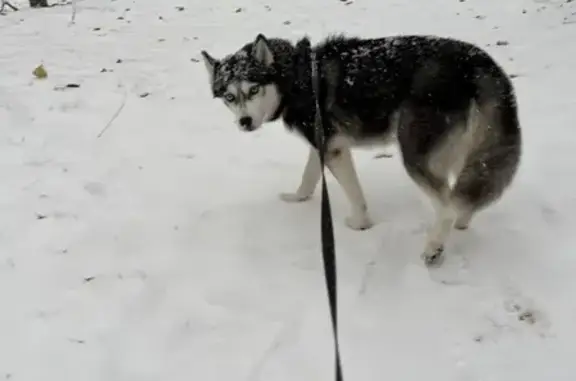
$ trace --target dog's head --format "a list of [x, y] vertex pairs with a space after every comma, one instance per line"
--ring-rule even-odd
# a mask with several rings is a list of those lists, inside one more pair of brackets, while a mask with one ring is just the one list
[[220, 98], [224, 103], [234, 114], [240, 129], [244, 131], [254, 131], [272, 118], [278, 109], [281, 98], [274, 80], [276, 72], [274, 65], [275, 58], [269, 41], [263, 35], [259, 34], [254, 42], [246, 45], [239, 51], [220, 60], [214, 58], [206, 51], [201, 52], [208, 72], [214, 98]]

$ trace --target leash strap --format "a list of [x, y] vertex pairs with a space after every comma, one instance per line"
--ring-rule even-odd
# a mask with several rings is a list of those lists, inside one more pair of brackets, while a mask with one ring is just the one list
[[320, 161], [322, 177], [321, 216], [321, 233], [322, 249], [325, 278], [329, 301], [331, 316], [335, 349], [335, 375], [336, 381], [343, 381], [342, 375], [338, 336], [337, 313], [337, 272], [333, 226], [333, 222], [331, 208], [324, 170], [325, 164], [326, 145], [323, 118], [320, 100], [320, 79], [318, 73], [318, 62], [316, 58], [315, 52], [311, 49], [312, 83], [316, 109], [315, 116], [315, 134]]

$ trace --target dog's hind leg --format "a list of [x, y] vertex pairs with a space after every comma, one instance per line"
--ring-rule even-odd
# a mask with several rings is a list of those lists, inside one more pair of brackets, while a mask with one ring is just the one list
[[457, 218], [455, 222], [454, 227], [459, 230], [465, 230], [469, 228], [470, 223], [475, 211], [474, 208], [468, 207], [467, 205], [463, 204], [458, 210], [457, 214]]
[[[458, 209], [458, 217], [454, 227], [458, 229], [467, 229], [474, 214], [498, 200], [509, 185], [517, 171], [521, 153], [521, 138], [515, 105], [503, 99], [498, 107], [494, 105], [485, 105], [472, 110], [469, 120], [469, 124], [476, 124], [476, 128], [479, 133], [475, 134], [476, 143], [467, 158], [462, 169], [458, 175], [450, 197], [452, 204]], [[483, 138], [478, 142], [478, 136]]]
[[464, 131], [463, 123], [464, 117], [456, 114], [450, 115], [434, 108], [426, 107], [408, 107], [403, 110], [398, 132], [398, 139], [400, 146], [404, 165], [409, 175], [431, 200], [435, 213], [435, 219], [428, 231], [426, 242], [422, 255], [427, 266], [439, 265], [443, 260], [444, 247], [457, 218], [457, 212], [450, 200], [450, 188], [449, 179], [458, 166], [462, 167], [463, 161], [458, 160], [461, 156], [458, 143]]
[[457, 209], [459, 214], [455, 225], [456, 229], [467, 229], [474, 214], [487, 207], [498, 200], [511, 182], [517, 170], [520, 154], [520, 145], [512, 138], [509, 142], [499, 142], [478, 151], [471, 155], [466, 165], [458, 177], [450, 197], [452, 203]]
[[281, 193], [280, 197], [283, 201], [290, 202], [302, 202], [311, 198], [321, 177], [321, 168], [319, 156], [317, 151], [315, 148], [311, 147], [309, 151], [308, 159], [302, 177], [301, 184], [295, 193]]
[[422, 258], [427, 266], [433, 266], [440, 265], [443, 259], [444, 247], [456, 220], [457, 216], [456, 211], [451, 204], [449, 200], [450, 191], [448, 181], [438, 177], [428, 170], [423, 166], [413, 167], [409, 164], [407, 167], [409, 175], [429, 198], [435, 213], [435, 217], [434, 221], [428, 230], [426, 242], [422, 255]]

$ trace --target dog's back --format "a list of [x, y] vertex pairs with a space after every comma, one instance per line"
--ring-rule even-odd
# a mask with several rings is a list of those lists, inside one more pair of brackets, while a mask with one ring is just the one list
[[403, 36], [374, 39], [353, 39], [338, 36], [329, 38], [315, 49], [322, 66], [323, 78], [328, 90], [326, 104], [329, 113], [334, 108], [339, 115], [346, 115], [363, 124], [359, 130], [357, 125], [355, 130], [363, 136], [380, 135], [391, 114], [408, 102], [415, 105], [436, 108], [445, 113], [456, 113], [468, 109], [470, 100], [475, 99], [480, 103], [505, 97], [508, 103], [515, 103], [512, 87], [506, 75], [487, 53], [472, 44], [452, 39], [426, 36]]

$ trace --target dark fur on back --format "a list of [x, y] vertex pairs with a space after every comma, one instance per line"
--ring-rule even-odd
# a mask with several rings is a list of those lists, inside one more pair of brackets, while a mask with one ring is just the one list
[[[408, 36], [373, 39], [348, 38], [337, 36], [328, 39], [314, 48], [321, 67], [321, 89], [328, 117], [344, 126], [359, 122], [363, 124], [347, 132], [361, 140], [381, 136], [389, 126], [389, 120], [392, 114], [404, 105], [409, 104], [415, 107], [429, 107], [450, 114], [457, 114], [467, 109], [472, 98], [481, 103], [498, 99], [510, 109], [507, 118], [514, 119], [515, 111], [515, 96], [509, 79], [500, 67], [482, 50], [471, 44], [451, 39], [425, 36]], [[284, 99], [284, 120], [289, 128], [295, 128], [314, 145], [313, 133], [310, 129], [314, 111], [314, 96], [311, 89], [310, 52], [308, 39], [299, 41], [294, 50], [292, 62], [286, 61], [278, 66], [293, 65], [289, 81], [277, 80]], [[517, 122], [503, 124], [505, 134], [518, 135]], [[326, 131], [328, 136], [335, 131]]]

